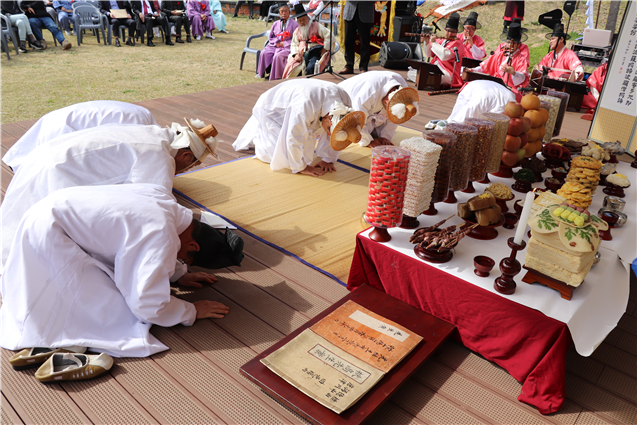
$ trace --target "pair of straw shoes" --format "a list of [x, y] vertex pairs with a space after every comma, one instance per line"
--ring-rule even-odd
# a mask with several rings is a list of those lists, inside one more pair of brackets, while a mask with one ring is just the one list
[[22, 370], [39, 366], [35, 374], [36, 379], [44, 383], [52, 383], [64, 381], [73, 381], [91, 379], [99, 376], [109, 371], [113, 365], [113, 358], [106, 354], [92, 355], [82, 354], [86, 351], [85, 347], [44, 348], [25, 348], [8, 359], [14, 370]]

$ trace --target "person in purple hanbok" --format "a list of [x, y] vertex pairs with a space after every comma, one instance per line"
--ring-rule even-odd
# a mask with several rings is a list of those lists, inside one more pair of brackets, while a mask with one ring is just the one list
[[187, 14], [190, 21], [192, 34], [197, 40], [201, 40], [205, 33], [205, 38], [215, 39], [211, 32], [215, 27], [214, 22], [210, 15], [209, 1], [187, 0]]
[[298, 26], [297, 22], [293, 19], [290, 19], [290, 10], [288, 5], [284, 5], [279, 8], [279, 12], [281, 19], [276, 21], [271, 27], [268, 44], [262, 51], [259, 58], [257, 76], [263, 78], [267, 72], [267, 68], [271, 66], [270, 75], [269, 79], [274, 80], [281, 79], [290, 51], [290, 47], [292, 39], [292, 35]]

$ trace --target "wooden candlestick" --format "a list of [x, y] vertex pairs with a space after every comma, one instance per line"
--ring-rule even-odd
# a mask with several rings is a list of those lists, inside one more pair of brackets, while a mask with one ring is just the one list
[[637, 151], [636, 149], [635, 154], [636, 159], [631, 163], [631, 167], [633, 168], [637, 168]]
[[523, 240], [520, 244], [516, 244], [513, 238], [509, 238], [507, 242], [509, 247], [512, 249], [510, 256], [502, 259], [499, 265], [502, 275], [494, 280], [494, 289], [498, 292], [506, 295], [510, 295], [514, 293], [516, 289], [516, 284], [513, 278], [516, 275], [521, 271], [521, 264], [516, 258], [517, 251], [525, 249], [526, 244]]

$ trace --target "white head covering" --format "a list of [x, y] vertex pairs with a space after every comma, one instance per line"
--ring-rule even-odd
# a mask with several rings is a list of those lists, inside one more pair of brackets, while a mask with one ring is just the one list
[[[208, 155], [211, 151], [215, 153], [218, 142], [213, 136], [207, 138], [204, 143], [189, 127], [180, 125], [179, 123], [173, 122], [171, 128], [176, 134], [173, 142], [170, 147], [174, 149], [190, 148], [198, 161], [202, 162]], [[200, 120], [196, 119], [191, 119], [190, 121], [193, 127], [200, 128], [204, 127], [204, 123]]]
[[[330, 132], [332, 132], [338, 123], [343, 117], [349, 113], [355, 111], [349, 107], [338, 101], [334, 101], [334, 102], [328, 114], [332, 117]], [[360, 131], [360, 127], [358, 130]]]

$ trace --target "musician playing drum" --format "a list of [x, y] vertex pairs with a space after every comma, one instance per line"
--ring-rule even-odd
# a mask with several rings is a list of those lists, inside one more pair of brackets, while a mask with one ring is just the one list
[[548, 73], [548, 78], [557, 79], [564, 76], [563, 74], [569, 74], [568, 81], [583, 81], [584, 70], [580, 60], [574, 52], [566, 47], [566, 40], [570, 40], [570, 35], [564, 33], [564, 24], [556, 24], [552, 33], [546, 34], [546, 38], [550, 39], [550, 47], [551, 51], [542, 59], [540, 63], [535, 66], [535, 69], [541, 72], [543, 67], [552, 68]]
[[529, 76], [528, 72], [529, 64], [528, 48], [524, 49], [527, 46], [521, 43], [528, 38], [519, 23], [512, 23], [508, 28], [508, 32], [501, 35], [501, 40], [507, 40], [499, 46], [496, 52], [483, 61], [481, 65], [468, 71], [482, 72], [492, 76], [501, 78], [504, 82], [513, 92], [516, 96], [516, 100], [520, 102], [522, 95], [518, 90], [529, 85]]
[[476, 29], [480, 29], [481, 25], [478, 21], [478, 13], [474, 12], [470, 12], [469, 16], [465, 20], [463, 25], [464, 29], [464, 32], [458, 35], [459, 40], [464, 44], [464, 57], [472, 59], [481, 60], [486, 56], [484, 40], [479, 36], [475, 34]]
[[441, 38], [432, 43], [430, 40], [431, 34], [421, 35], [421, 41], [423, 44], [423, 50], [426, 57], [433, 57], [432, 62], [436, 64], [443, 73], [441, 80], [443, 85], [455, 87], [461, 87], [463, 83], [461, 76], [461, 60], [464, 55], [464, 45], [457, 37], [460, 16], [456, 13], [452, 13], [448, 19], [445, 26], [445, 38]]

